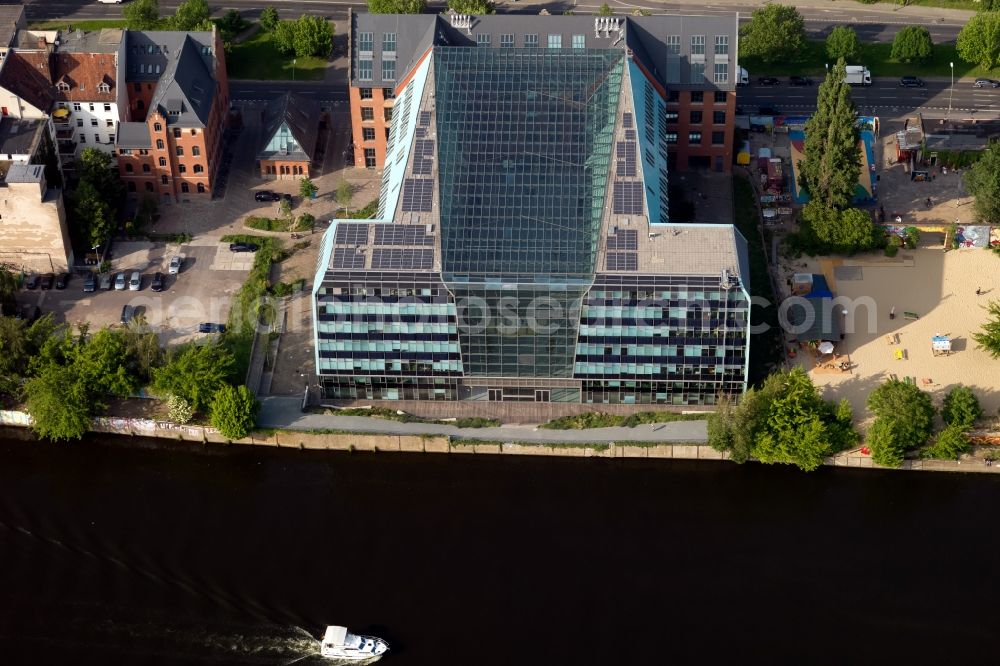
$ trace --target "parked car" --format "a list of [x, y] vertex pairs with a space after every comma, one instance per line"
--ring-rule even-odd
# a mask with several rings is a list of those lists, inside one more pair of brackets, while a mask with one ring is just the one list
[[1000, 81], [989, 79], [983, 78], [979, 78], [974, 83], [974, 88], [996, 88], [1000, 87]]
[[163, 290], [164, 284], [164, 277], [161, 272], [157, 272], [153, 275], [150, 287], [152, 291], [158, 292]]
[[246, 243], [238, 242], [236, 243], [232, 243], [228, 246], [231, 252], [255, 252], [259, 249], [257, 245], [252, 243]]
[[905, 87], [924, 87], [925, 85], [924, 81], [920, 77], [912, 76], [903, 76], [900, 80], [900, 86]]
[[280, 195], [269, 190], [256, 191], [254, 196], [256, 201], [261, 202], [274, 202], [280, 200]]
[[104, 273], [100, 275], [99, 288], [102, 290], [110, 290], [112, 287], [112, 277], [110, 273]]
[[89, 272], [84, 276], [83, 292], [94, 292], [96, 289], [96, 284], [97, 282], [95, 274], [93, 272]]
[[219, 323], [212, 323], [204, 322], [199, 325], [199, 333], [224, 333], [226, 330], [226, 325]]
[[793, 86], [810, 86], [814, 83], [812, 79], [808, 77], [798, 76], [791, 76], [789, 79], [790, 84]]
[[142, 278], [141, 274], [137, 270], [131, 274], [128, 287], [132, 291], [137, 291], [141, 290], [142, 284]]
[[127, 285], [127, 279], [125, 273], [120, 273], [115, 277], [114, 290], [125, 290]]
[[54, 276], [50, 273], [46, 273], [40, 277], [40, 288], [43, 290], [48, 290], [52, 288], [54, 280]]
[[758, 77], [757, 81], [758, 85], [767, 86], [776, 86], [780, 84], [779, 78], [773, 77]]
[[184, 261], [184, 255], [176, 255], [171, 258], [168, 269], [168, 274], [175, 275], [179, 273]]
[[70, 274], [64, 272], [59, 274], [56, 278], [55, 283], [55, 289], [62, 290], [66, 288], [70, 278]]
[[134, 307], [127, 304], [123, 306], [120, 319], [120, 324], [126, 325], [133, 319], [134, 315]]
[[39, 285], [39, 275], [35, 273], [30, 273], [26, 278], [24, 285], [26, 289], [31, 290], [37, 289]]

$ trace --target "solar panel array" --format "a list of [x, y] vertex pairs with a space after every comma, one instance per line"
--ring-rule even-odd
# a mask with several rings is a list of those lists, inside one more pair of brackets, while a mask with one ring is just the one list
[[332, 268], [337, 269], [363, 269], [365, 266], [365, 257], [364, 253], [359, 253], [355, 248], [338, 247], [333, 250]]
[[423, 111], [419, 113], [418, 121], [418, 125], [425, 127], [429, 126], [431, 118], [431, 111]]
[[635, 230], [626, 230], [618, 229], [616, 233], [608, 238], [606, 247], [608, 251], [619, 250], [638, 250], [638, 232]]
[[624, 133], [626, 141], [637, 141], [637, 134], [635, 129], [626, 129]]
[[420, 179], [406, 178], [404, 182], [402, 207], [402, 211], [407, 212], [431, 212], [433, 201], [433, 181]]
[[642, 215], [644, 210], [643, 197], [643, 183], [639, 181], [632, 182], [615, 182], [613, 185], [613, 190], [612, 213], [617, 214]]
[[391, 224], [389, 225], [376, 225], [375, 230], [375, 238], [374, 245], [380, 246], [409, 245], [434, 245], [434, 237], [426, 233], [426, 227], [421, 225], [403, 225]]
[[374, 248], [372, 256], [371, 269], [431, 269], [433, 265], [433, 250], [417, 249], [394, 249]]
[[607, 257], [606, 265], [608, 270], [615, 271], [635, 271], [638, 267], [638, 254], [635, 252], [611, 252], [606, 255]]
[[616, 173], [618, 177], [634, 177], [637, 175], [636, 162], [636, 143], [632, 142], [620, 141], [616, 143], [616, 156], [617, 160]]
[[335, 244], [352, 245], [366, 244], [369, 232], [369, 225], [362, 223], [338, 223], [335, 236]]
[[633, 128], [633, 113], [623, 113], [623, 128]]
[[425, 137], [427, 133], [427, 128], [425, 127], [417, 127], [415, 131], [416, 137], [421, 138]]
[[414, 161], [412, 171], [413, 175], [432, 175], [432, 170], [435, 144], [434, 140], [421, 139], [414, 141]]

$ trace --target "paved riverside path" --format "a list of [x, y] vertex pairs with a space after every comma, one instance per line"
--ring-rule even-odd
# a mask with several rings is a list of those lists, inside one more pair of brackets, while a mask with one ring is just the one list
[[277, 397], [262, 397], [258, 423], [258, 427], [300, 430], [336, 430], [349, 432], [403, 435], [446, 435], [457, 438], [507, 442], [568, 443], [602, 443], [636, 441], [674, 443], [703, 443], [707, 441], [706, 424], [705, 420], [681, 421], [637, 426], [633, 428], [617, 427], [574, 430], [548, 430], [529, 425], [517, 425], [483, 428], [458, 428], [454, 426], [428, 423], [406, 423], [384, 419], [359, 416], [341, 416], [300, 412], [301, 398]]

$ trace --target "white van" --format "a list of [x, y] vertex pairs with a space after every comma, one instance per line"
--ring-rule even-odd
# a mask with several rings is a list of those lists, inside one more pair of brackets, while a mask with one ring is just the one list
[[121, 4], [122, 0], [96, 0], [99, 2], [97, 3], [106, 4]]

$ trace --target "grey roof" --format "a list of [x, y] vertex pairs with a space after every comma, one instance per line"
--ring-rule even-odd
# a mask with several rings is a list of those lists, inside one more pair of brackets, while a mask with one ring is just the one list
[[8, 183], [37, 183], [42, 181], [44, 177], [44, 166], [31, 164], [12, 164], [3, 180]]
[[[794, 301], [787, 307], [787, 318], [798, 340], [807, 342], [816, 341], [825, 341], [838, 342], [843, 338], [842, 317], [840, 313], [841, 307], [835, 304], [834, 299], [826, 297], [802, 298], [794, 296]], [[803, 331], [796, 327], [804, 327]]]
[[118, 126], [118, 133], [116, 143], [117, 147], [127, 149], [148, 149], [152, 147], [151, 139], [148, 127], [145, 122], [120, 122]]
[[[256, 159], [267, 159], [280, 155], [282, 159], [311, 161], [315, 150], [318, 132], [320, 110], [318, 104], [310, 99], [298, 94], [287, 93], [282, 97], [274, 100], [269, 104], [262, 134], [261, 149]], [[297, 150], [286, 153], [267, 149], [282, 125], [287, 127], [298, 146]]]
[[127, 81], [156, 81], [166, 72], [169, 63], [187, 42], [192, 42], [209, 72], [214, 70], [214, 44], [212, 32], [142, 31], [126, 31]]
[[[527, 36], [537, 37], [537, 47], [548, 48], [550, 36], [558, 35], [562, 48], [572, 48], [575, 36], [587, 48], [629, 48], [636, 59], [664, 86], [681, 89], [735, 90], [737, 63], [738, 17], [735, 13], [724, 16], [688, 16], [666, 15], [642, 17], [615, 16], [623, 32], [598, 30], [595, 16], [506, 14], [473, 17], [469, 27], [455, 28], [449, 15], [391, 15], [362, 13], [352, 15], [351, 38], [351, 85], [393, 86], [403, 79], [433, 45], [476, 46], [488, 35], [490, 48], [500, 48], [502, 36], [512, 36], [515, 48], [525, 48]], [[693, 72], [692, 37], [703, 37], [704, 76]], [[358, 64], [361, 58], [372, 61], [372, 80], [360, 80]], [[396, 60], [394, 79], [382, 80], [382, 60]], [[361, 53], [359, 36], [371, 32], [373, 48], [369, 55]], [[728, 64], [726, 82], [715, 84], [715, 64]], [[383, 53], [383, 38], [387, 33], [395, 36], [395, 52]], [[715, 55], [716, 36], [725, 38], [727, 54]], [[679, 54], [668, 53], [668, 39], [677, 39]]]
[[168, 55], [166, 68], [158, 82], [150, 107], [158, 110], [166, 116], [168, 125], [176, 125], [184, 127], [203, 127], [207, 125], [216, 89], [216, 83], [209, 66], [205, 61], [199, 45], [192, 39], [185, 39], [178, 48]]
[[114, 28], [112, 29], [102, 29], [98, 31], [84, 32], [80, 30], [72, 30], [60, 31], [58, 51], [63, 52], [88, 53], [116, 53], [125, 34], [123, 29]]
[[0, 46], [9, 46], [13, 45], [15, 36], [17, 32], [18, 23], [24, 20], [25, 9], [23, 5], [0, 5]]
[[44, 124], [43, 120], [20, 120], [5, 116], [0, 123], [0, 156], [7, 155], [29, 155], [33, 154], [40, 138]]

